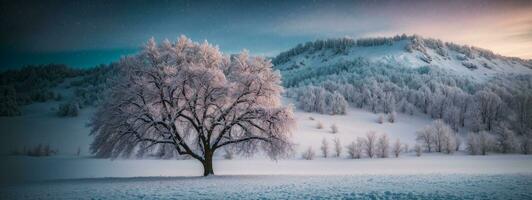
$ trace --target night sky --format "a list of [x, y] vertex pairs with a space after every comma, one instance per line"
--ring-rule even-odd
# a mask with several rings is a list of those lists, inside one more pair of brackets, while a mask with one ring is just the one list
[[53, 63], [64, 63], [78, 67], [89, 67], [101, 63], [108, 63], [117, 59], [122, 55], [135, 53], [144, 42], [151, 37], [161, 40], [166, 38], [174, 40], [183, 33], [195, 41], [207, 40], [217, 45], [226, 53], [235, 53], [247, 48], [254, 55], [273, 56], [299, 43], [317, 39], [348, 36], [353, 38], [375, 36], [390, 36], [403, 33], [420, 35], [489, 49], [502, 55], [532, 58], [532, 1], [333, 1], [153, 1], [5, 1], [0, 2], [0, 69], [19, 67], [26, 64]]

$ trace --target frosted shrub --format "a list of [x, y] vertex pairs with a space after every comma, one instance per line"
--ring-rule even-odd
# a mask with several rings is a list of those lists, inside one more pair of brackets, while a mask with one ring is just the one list
[[336, 124], [332, 124], [331, 127], [331, 131], [333, 134], [338, 133], [338, 128]]
[[333, 141], [334, 143], [335, 151], [335, 155], [336, 157], [340, 157], [342, 152], [342, 149], [340, 140], [337, 138], [336, 137]]
[[313, 148], [309, 146], [309, 148], [305, 151], [303, 152], [302, 157], [303, 159], [308, 160], [313, 160], [315, 156], [315, 153], [313, 149], [311, 149]]
[[79, 105], [77, 102], [71, 101], [70, 102], [62, 104], [58, 107], [58, 110], [56, 114], [61, 117], [73, 117], [78, 116], [79, 112]]
[[377, 119], [377, 123], [382, 124], [384, 123], [385, 119], [384, 120], [384, 115], [380, 114]]
[[323, 157], [327, 158], [328, 157], [329, 147], [327, 140], [324, 138], [323, 138], [321, 147], [320, 148], [322, 152]]
[[319, 129], [323, 129], [324, 126], [322, 122], [317, 122], [316, 128]]

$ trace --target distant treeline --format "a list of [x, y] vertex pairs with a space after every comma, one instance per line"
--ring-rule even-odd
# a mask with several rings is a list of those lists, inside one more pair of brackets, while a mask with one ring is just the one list
[[[67, 101], [67, 104], [75, 104], [79, 107], [89, 105], [93, 105], [101, 100], [101, 94], [104, 88], [110, 73], [113, 71], [113, 64], [109, 65], [102, 65], [86, 69], [80, 69], [72, 68], [62, 64], [46, 64], [48, 65], [27, 66], [20, 69], [12, 69], [0, 73], [0, 116], [16, 116], [22, 114], [19, 107], [37, 102], [56, 101]], [[74, 97], [70, 99], [66, 99], [59, 93], [52, 90], [62, 83], [67, 79], [73, 79], [66, 87], [68, 88], [72, 87], [74, 92]]]

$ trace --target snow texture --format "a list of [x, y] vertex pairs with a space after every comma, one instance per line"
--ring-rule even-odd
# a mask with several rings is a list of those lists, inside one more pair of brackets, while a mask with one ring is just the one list
[[7, 199], [320, 199], [324, 198], [329, 199], [447, 199], [532, 199], [532, 175], [491, 175], [487, 176], [471, 175], [423, 175], [407, 176], [403, 175], [385, 176], [380, 175], [374, 176], [365, 175], [361, 176], [227, 176], [205, 177], [184, 177], [178, 178], [164, 177], [128, 178], [85, 179], [62, 181], [51, 181], [36, 183], [26, 186], [8, 186], [0, 189], [0, 199]]

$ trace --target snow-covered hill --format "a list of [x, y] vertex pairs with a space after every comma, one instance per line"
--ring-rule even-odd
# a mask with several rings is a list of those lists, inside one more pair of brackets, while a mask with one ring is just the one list
[[425, 66], [436, 67], [453, 72], [460, 75], [465, 75], [477, 80], [484, 80], [498, 74], [532, 74], [532, 61], [498, 55], [491, 52], [491, 51], [469, 46], [462, 46], [433, 39], [428, 39], [417, 36], [406, 36], [404, 35], [391, 38], [375, 38], [354, 40], [349, 38], [322, 40], [307, 43], [296, 47], [279, 55], [273, 61], [277, 68], [283, 71], [288, 71], [308, 67], [317, 67], [333, 65], [339, 63], [353, 61], [361, 58], [371, 63], [387, 64], [393, 66], [408, 67], [417, 68]]

